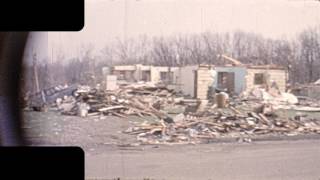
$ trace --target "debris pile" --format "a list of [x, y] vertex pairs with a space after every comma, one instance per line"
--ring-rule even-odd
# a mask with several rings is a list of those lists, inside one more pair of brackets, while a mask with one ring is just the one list
[[[196, 112], [186, 112], [176, 115], [173, 119], [174, 123], [167, 123], [163, 121], [148, 123], [146, 122], [138, 126], [127, 129], [124, 133], [136, 135], [138, 140], [143, 144], [172, 144], [177, 143], [179, 144], [208, 142], [213, 141], [218, 138], [239, 138], [239, 141], [243, 141], [250, 142], [253, 137], [264, 135], [280, 135], [291, 136], [301, 134], [320, 134], [320, 123], [319, 119], [311, 118], [304, 114], [299, 114], [292, 117], [283, 117], [277, 115], [276, 110], [281, 109], [292, 109], [302, 111], [310, 111], [310, 107], [297, 106], [298, 102], [296, 97], [289, 93], [284, 93], [268, 91], [268, 92], [263, 89], [255, 89], [244, 96], [230, 98], [226, 104], [225, 98], [219, 98], [224, 94], [218, 93], [216, 96], [216, 100], [214, 104], [207, 103], [205, 108], [200, 108], [201, 104]], [[315, 108], [312, 110], [316, 111], [319, 109]]]
[[268, 91], [262, 88], [255, 88], [248, 92], [244, 92], [241, 97], [242, 99], [253, 100], [257, 100], [261, 102], [262, 103], [270, 103], [276, 105], [291, 105], [298, 104], [298, 98], [292, 94], [290, 93], [281, 92], [275, 89], [269, 89]]
[[319, 107], [313, 107], [301, 106], [300, 102], [297, 97], [289, 93], [283, 93], [273, 89], [266, 90], [257, 88], [238, 97], [229, 97], [228, 94], [221, 92], [216, 94], [214, 100], [204, 100], [200, 101], [192, 99], [185, 99], [177, 94], [174, 90], [170, 90], [164, 86], [149, 84], [138, 84], [121, 85], [117, 90], [102, 91], [84, 86], [69, 90], [64, 93], [59, 92], [63, 97], [57, 98], [54, 104], [63, 114], [70, 115], [75, 115], [83, 117], [88, 116], [98, 116], [109, 115], [123, 117], [137, 116], [142, 117], [148, 116], [153, 117], [154, 121], [146, 121], [140, 124], [136, 124], [123, 132], [129, 134], [137, 136], [137, 140], [142, 144], [168, 144], [200, 143], [213, 141], [218, 138], [239, 138], [239, 141], [245, 141], [250, 142], [252, 137], [263, 135], [280, 135], [291, 136], [301, 134], [320, 134], [320, 123], [319, 119], [308, 117], [303, 114], [299, 114], [292, 117], [280, 117], [276, 110], [282, 109], [313, 112], [320, 111]]
[[29, 108], [38, 111], [44, 111], [45, 108], [46, 110], [46, 106], [50, 105], [55, 104], [57, 100], [62, 101], [57, 99], [60, 99], [65, 98], [69, 96], [72, 96], [77, 89], [76, 85], [69, 86], [65, 85], [64, 86], [60, 85], [58, 86], [45, 89], [42, 90], [33, 94], [27, 93], [25, 97], [24, 96], [25, 105], [24, 103], [25, 108]]
[[250, 142], [252, 137], [260, 135], [265, 135], [267, 134], [292, 136], [294, 135], [316, 133], [320, 134], [320, 121], [302, 116], [296, 116], [292, 119], [282, 119], [261, 113], [250, 112], [244, 113], [234, 107], [230, 106], [228, 108], [218, 109], [214, 109], [201, 113], [195, 113], [179, 114], [173, 118], [174, 123], [165, 123], [164, 121], [153, 123], [144, 123], [138, 126], [132, 127], [123, 132], [130, 134], [137, 135], [137, 139], [142, 144], [172, 144], [176, 143], [180, 144], [191, 143], [200, 143], [213, 141], [218, 138], [224, 137], [239, 138], [239, 141], [245, 141]]
[[[126, 117], [132, 115], [136, 115], [141, 117], [146, 116], [152, 116], [159, 119], [164, 119], [168, 121], [172, 121], [165, 111], [160, 110], [167, 106], [183, 103], [183, 98], [176, 97], [174, 91], [166, 88], [165, 86], [160, 86], [140, 84], [132, 84], [123, 86], [116, 90], [112, 91], [99, 91], [95, 89], [91, 89], [79, 88], [79, 90], [75, 92], [75, 97], [70, 97], [68, 102], [68, 98], [62, 101], [60, 106], [57, 102], [58, 107], [65, 104], [69, 104], [72, 108], [62, 108], [62, 114], [85, 116], [87, 113], [79, 113], [86, 109], [88, 110], [87, 116], [104, 115], [112, 115], [122, 117]], [[88, 107], [84, 106], [84, 103], [88, 105]]]

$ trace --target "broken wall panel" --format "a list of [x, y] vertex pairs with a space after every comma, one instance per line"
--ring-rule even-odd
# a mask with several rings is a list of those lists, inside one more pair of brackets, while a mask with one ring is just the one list
[[198, 70], [197, 69], [196, 86], [196, 98], [203, 100], [207, 99], [208, 97], [209, 86], [210, 87], [211, 87], [213, 83], [213, 76], [211, 75], [212, 73], [212, 69], [208, 66], [200, 66]]
[[117, 75], [118, 79], [119, 80], [123, 80], [129, 82], [136, 82], [140, 81], [149, 82], [155, 83], [164, 82], [168, 84], [175, 84], [176, 80], [174, 74], [179, 68], [177, 67], [156, 66], [144, 65], [140, 64], [136, 64], [134, 65], [126, 65], [114, 66], [113, 69], [112, 73], [113, 75]]
[[[249, 68], [247, 69], [246, 84], [246, 89], [249, 90], [253, 89], [257, 87], [266, 87], [267, 84], [271, 85], [272, 82], [275, 82], [281, 92], [285, 92], [286, 90], [286, 86], [287, 74], [286, 70], [282, 69], [277, 69], [259, 68]], [[255, 76], [257, 79], [257, 74], [263, 74], [263, 75], [265, 79], [263, 80], [262, 78], [262, 82], [266, 82], [262, 84], [255, 82]]]
[[151, 71], [151, 82], [155, 83], [164, 82], [168, 84], [176, 84], [174, 76], [175, 72], [179, 69], [178, 67], [174, 67], [156, 66], [152, 66], [150, 67]]
[[[219, 74], [220, 72], [225, 73], [233, 73], [234, 75], [234, 80], [231, 79], [228, 84], [232, 83], [231, 81], [233, 81], [233, 86], [234, 87], [232, 87], [235, 94], [239, 94], [246, 89], [246, 77], [245, 79], [247, 72], [246, 67], [239, 67], [233, 66], [229, 67], [225, 66], [227, 67], [215, 67], [214, 69], [216, 72], [216, 79], [214, 82], [214, 87], [218, 87], [219, 88], [218, 84], [219, 82]], [[229, 86], [231, 86], [230, 84]]]
[[198, 65], [191, 65], [189, 66], [185, 66], [178, 69], [180, 70], [175, 71], [175, 75], [177, 83], [176, 89], [174, 89], [178, 92], [181, 91], [185, 95], [190, 96], [195, 99], [196, 95], [195, 89], [196, 85], [196, 70], [198, 69]]
[[116, 90], [118, 88], [117, 83], [117, 76], [113, 75], [107, 75], [106, 78], [106, 90]]

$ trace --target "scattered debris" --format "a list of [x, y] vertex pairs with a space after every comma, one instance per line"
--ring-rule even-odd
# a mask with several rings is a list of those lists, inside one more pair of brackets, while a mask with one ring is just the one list
[[[174, 124], [157, 123], [143, 124], [125, 132], [129, 134], [136, 134], [139, 141], [143, 144], [194, 143], [209, 142], [217, 138], [226, 137], [235, 137], [239, 138], [239, 142], [252, 142], [251, 138], [260, 135], [283, 135], [290, 136], [299, 134], [314, 133], [320, 134], [320, 123], [319, 119], [311, 118], [306, 118], [306, 115], [297, 115], [294, 117], [279, 117], [275, 111], [278, 109], [292, 109], [298, 111], [318, 111], [318, 108], [314, 108], [298, 105], [298, 99], [293, 95], [289, 93], [270, 93], [262, 89], [254, 89], [245, 97], [236, 97], [230, 98], [220, 93], [216, 94], [215, 103], [208, 108], [202, 108], [195, 112], [186, 111], [184, 114], [179, 114], [174, 117]], [[211, 104], [206, 102], [208, 106]]]
[[302, 106], [297, 97], [289, 93], [283, 93], [271, 88], [268, 90], [257, 88], [238, 97], [230, 97], [225, 92], [216, 93], [214, 101], [205, 100], [185, 99], [177, 95], [174, 91], [163, 86], [151, 84], [137, 84], [123, 85], [114, 90], [103, 91], [83, 86], [79, 87], [68, 96], [58, 97], [54, 103], [57, 108], [62, 114], [73, 115], [77, 115], [81, 117], [92, 116], [97, 116], [101, 121], [103, 116], [110, 115], [125, 118], [132, 116], [145, 117], [153, 117], [154, 121], [145, 121], [142, 123], [138, 123], [123, 132], [128, 134], [135, 135], [141, 144], [173, 144], [198, 143], [209, 142], [219, 138], [229, 137], [238, 138], [239, 142], [251, 142], [253, 137], [261, 135], [285, 135], [289, 136], [308, 133], [320, 133], [320, 123], [319, 119], [312, 118], [304, 114], [297, 114], [293, 117], [280, 117], [275, 110], [292, 110], [304, 112], [319, 112], [320, 108], [314, 107]]
[[66, 96], [72, 96], [77, 89], [78, 87], [74, 85], [72, 86], [63, 86], [59, 85], [61, 86], [52, 87], [47, 89], [41, 90], [41, 91], [34, 94], [30, 94], [26, 97], [24, 98], [26, 99], [28, 103], [27, 102], [26, 106], [33, 109], [34, 110], [39, 111], [43, 111], [44, 108], [42, 107], [49, 106], [56, 103], [60, 105], [61, 103], [61, 99], [65, 97]]
[[125, 85], [113, 91], [100, 91], [98, 90], [80, 86], [77, 91], [74, 92], [74, 96], [65, 97], [64, 99], [60, 98], [56, 100], [56, 106], [64, 115], [78, 115], [82, 117], [89, 116], [112, 115], [122, 117], [134, 115], [141, 117], [146, 116], [152, 116], [160, 120], [161, 119], [169, 123], [173, 123], [172, 119], [164, 109], [168, 107], [185, 103], [183, 98], [175, 96], [175, 92], [166, 88], [165, 86], [160, 86], [140, 84], [132, 84], [130, 85]]
[[278, 92], [273, 91], [273, 89], [271, 89], [268, 91], [262, 88], [254, 88], [256, 89], [252, 89], [250, 92], [246, 92], [242, 94], [242, 98], [250, 100], [261, 100], [259, 101], [277, 105], [282, 104], [286, 105], [291, 104], [297, 104], [298, 102], [298, 98], [294, 95], [290, 93]]
[[239, 142], [252, 142], [251, 138], [261, 135], [283, 135], [290, 136], [299, 134], [314, 133], [320, 134], [320, 121], [312, 118], [306, 118], [302, 116], [296, 116], [292, 118], [285, 119], [261, 112], [262, 113], [256, 113], [252, 111], [244, 111], [232, 106], [225, 108], [219, 108], [208, 110], [203, 112], [179, 114], [174, 117], [174, 123], [169, 124], [162, 121], [154, 123], [142, 124], [129, 129], [123, 132], [134, 135], [137, 135], [137, 140], [142, 144], [170, 144], [175, 143], [179, 144], [200, 143], [209, 142], [219, 138], [229, 138], [227, 137], [239, 138]]

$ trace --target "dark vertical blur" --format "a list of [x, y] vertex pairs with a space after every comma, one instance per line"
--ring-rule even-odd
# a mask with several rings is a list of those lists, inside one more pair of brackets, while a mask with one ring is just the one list
[[9, 146], [22, 145], [23, 143], [21, 125], [20, 121], [21, 117], [19, 105], [20, 105], [19, 99], [20, 100], [19, 96], [21, 88], [20, 80], [22, 75], [22, 69], [21, 65], [26, 42], [28, 34], [27, 32], [0, 32], [0, 142], [2, 146]]

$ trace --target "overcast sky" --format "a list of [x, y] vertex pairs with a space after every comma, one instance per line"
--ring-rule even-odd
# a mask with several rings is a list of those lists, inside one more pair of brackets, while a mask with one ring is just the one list
[[165, 36], [179, 34], [199, 33], [207, 31], [214, 32], [231, 32], [237, 30], [252, 32], [261, 34], [265, 37], [276, 38], [291, 38], [304, 29], [308, 27], [316, 26], [320, 24], [320, 2], [311, 0], [128, 0], [125, 6], [125, 0], [86, 0], [85, 23], [84, 29], [80, 32], [50, 32], [48, 37], [45, 33], [35, 33], [32, 47], [37, 51], [41, 51], [40, 59], [47, 55], [50, 58], [57, 51], [61, 51], [69, 57], [76, 56], [80, 46], [87, 43], [93, 43], [96, 49], [100, 49], [105, 45], [113, 41], [117, 38], [123, 39], [126, 33], [127, 38], [133, 38], [145, 34], [149, 36]]

